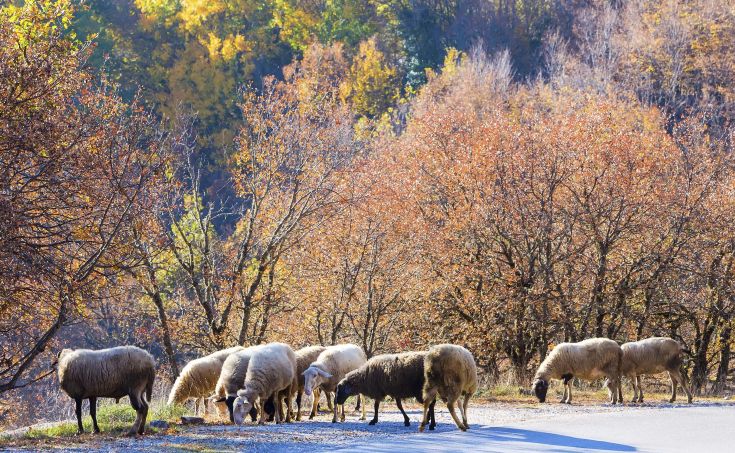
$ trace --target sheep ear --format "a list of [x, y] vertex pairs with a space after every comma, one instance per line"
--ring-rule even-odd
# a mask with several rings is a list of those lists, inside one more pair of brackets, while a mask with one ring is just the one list
[[318, 373], [323, 377], [326, 379], [328, 379], [332, 378], [332, 375], [324, 370], [318, 369]]

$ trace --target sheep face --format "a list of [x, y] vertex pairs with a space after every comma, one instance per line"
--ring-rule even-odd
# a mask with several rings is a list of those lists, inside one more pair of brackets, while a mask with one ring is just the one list
[[244, 423], [245, 416], [248, 414], [253, 406], [253, 404], [247, 396], [243, 395], [238, 395], [233, 404], [233, 423], [240, 425]]
[[547, 381], [543, 379], [535, 379], [532, 389], [537, 398], [538, 398], [539, 402], [544, 403], [545, 401], [549, 385]]
[[304, 377], [304, 391], [307, 396], [311, 396], [314, 389], [321, 385], [324, 382], [332, 377], [331, 374], [319, 368], [315, 367], [309, 367], [302, 373]]
[[352, 385], [344, 380], [338, 384], [336, 391], [335, 400], [335, 404], [344, 404], [347, 398], [357, 393], [357, 392], [353, 385]]

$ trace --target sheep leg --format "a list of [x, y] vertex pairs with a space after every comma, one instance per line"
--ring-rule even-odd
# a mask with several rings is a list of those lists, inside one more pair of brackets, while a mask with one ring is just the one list
[[567, 383], [567, 386], [568, 390], [566, 404], [571, 404], [572, 400], [572, 386], [571, 379], [569, 379]]
[[261, 404], [258, 404], [258, 425], [263, 425], [265, 424], [267, 415], [265, 411], [265, 403], [261, 401]]
[[470, 395], [469, 393], [465, 395], [461, 410], [462, 414], [463, 422], [466, 429], [469, 429], [469, 426], [467, 417], [467, 413], [468, 403], [471, 397], [471, 393]]
[[284, 413], [283, 410], [283, 402], [277, 390], [273, 395], [274, 400], [275, 404], [275, 409], [274, 420], [276, 424], [280, 424]]
[[[375, 425], [378, 421], [379, 406], [382, 400], [381, 398], [376, 398], [374, 401], [374, 415], [373, 419], [369, 422], [369, 425]], [[399, 403], [399, 407], [400, 409], [400, 405]]]
[[96, 413], [97, 405], [97, 398], [95, 397], [90, 397], [89, 399], [90, 409], [90, 413], [93, 423], [93, 429], [95, 433], [99, 433], [100, 431], [97, 421]]
[[75, 398], [75, 412], [77, 419], [78, 425], [78, 429], [77, 434], [83, 434], [84, 432], [82, 421], [82, 406], [83, 400], [79, 398]]
[[131, 392], [128, 396], [129, 396], [130, 403], [133, 408], [136, 412], [136, 419], [131, 429], [127, 434], [129, 436], [135, 436], [140, 431], [142, 412], [143, 407], [136, 393]]
[[198, 416], [199, 414], [199, 410], [200, 402], [199, 398], [195, 398], [194, 400], [195, 410], [195, 416]]
[[642, 387], [642, 376], [638, 375], [636, 376], [636, 380], [638, 391], [638, 402], [642, 403], [644, 401], [644, 397]]
[[459, 419], [456, 414], [455, 407], [456, 400], [452, 400], [450, 398], [447, 402], [447, 407], [449, 410], [450, 414], [456, 425], [460, 430], [465, 431], [466, 431], [466, 429]]
[[434, 409], [435, 409], [436, 400], [434, 399], [429, 406], [429, 417], [430, 419], [429, 430], [434, 430], [436, 426], [435, 413]]
[[361, 402], [361, 415], [360, 420], [366, 420], [366, 405], [365, 396], [361, 394], [360, 393], [359, 398]]
[[299, 391], [296, 397], [297, 412], [296, 415], [296, 421], [301, 421], [301, 405], [303, 393], [303, 391]]
[[286, 422], [289, 423], [292, 421], [292, 386], [289, 386], [287, 392], [288, 392], [286, 396]]
[[333, 407], [333, 416], [332, 423], [337, 423], [339, 407], [340, 406], [335, 404]]
[[206, 398], [202, 398], [202, 403], [204, 407], [204, 414], [205, 416], [208, 415], [208, 406], [209, 400]]
[[677, 369], [677, 378], [682, 388], [687, 395], [687, 399], [688, 403], [692, 403], [692, 394], [689, 388], [688, 380], [685, 372], [682, 372], [680, 368], [678, 371]]
[[395, 400], [397, 406], [401, 412], [403, 416], [404, 420], [404, 426], [408, 427], [409, 425], [410, 427], [410, 420], [403, 408], [402, 403], [400, 398], [396, 398]]
[[618, 384], [618, 398], [622, 405], [623, 400], [622, 387], [622, 386], [622, 376]]
[[320, 392], [318, 388], [313, 390], [312, 394], [313, 400], [313, 405], [311, 413], [309, 418], [310, 420], [314, 418], [318, 413], [318, 404], [320, 397]]
[[435, 398], [436, 394], [436, 389], [432, 389], [424, 392], [424, 403], [422, 421], [419, 427], [419, 432], [423, 432], [427, 423], [429, 414], [429, 408], [431, 405], [433, 410], [433, 402]]
[[345, 412], [345, 408], [344, 404], [339, 405], [339, 406], [341, 410], [341, 416], [340, 421], [343, 422], [344, 422], [346, 417]]
[[676, 399], [677, 393], [677, 380], [674, 374], [674, 372], [669, 371], [670, 380], [671, 380], [672, 389], [671, 394], [670, 403], [674, 403]]
[[328, 410], [332, 411], [334, 409], [334, 405], [331, 396], [331, 392], [327, 391], [325, 391], [325, 397], [327, 402]]

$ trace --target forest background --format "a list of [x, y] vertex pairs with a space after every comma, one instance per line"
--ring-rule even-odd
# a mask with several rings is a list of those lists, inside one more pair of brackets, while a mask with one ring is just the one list
[[42, 0], [0, 2], [0, 425], [12, 426], [46, 417], [35, 402], [54, 390], [55, 355], [64, 347], [100, 348], [133, 343], [153, 352], [159, 362], [159, 380], [171, 382], [188, 359], [226, 346], [284, 340], [294, 346], [355, 342], [370, 356], [446, 342], [462, 344], [474, 353], [487, 386], [503, 381], [527, 386], [533, 369], [556, 343], [603, 335], [622, 342], [658, 335], [674, 337], [684, 345], [693, 386], [698, 394], [722, 394], [732, 387], [733, 316], [735, 312], [735, 186], [731, 129], [735, 105], [735, 4], [730, 0], [265, 0]]

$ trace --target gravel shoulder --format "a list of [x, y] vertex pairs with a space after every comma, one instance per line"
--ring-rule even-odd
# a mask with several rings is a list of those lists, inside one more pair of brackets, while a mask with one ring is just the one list
[[[413, 426], [404, 428], [401, 414], [392, 402], [382, 404], [379, 423], [373, 427], [358, 419], [359, 414], [350, 412], [345, 423], [332, 424], [330, 415], [323, 414], [314, 420], [288, 424], [259, 426], [251, 425], [238, 426], [213, 424], [182, 428], [178, 431], [134, 438], [85, 435], [79, 438], [0, 445], [0, 449], [23, 451], [54, 450], [75, 452], [87, 451], [91, 448], [101, 451], [235, 451], [272, 452], [277, 451], [304, 452], [345, 450], [350, 451], [391, 452], [404, 450], [413, 451], [536, 451], [551, 452], [570, 451], [691, 451], [693, 446], [708, 445], [708, 453], [732, 450], [720, 448], [735, 437], [735, 405], [726, 403], [696, 402], [692, 404], [649, 403], [638, 405], [614, 406], [599, 404], [564, 405], [560, 404], [486, 403], [471, 405], [468, 412], [471, 428], [466, 434], [457, 430], [444, 406], [437, 403], [437, 429], [433, 432], [417, 433], [417, 427], [422, 414], [416, 404], [406, 408]], [[710, 442], [703, 442], [703, 434]]]

